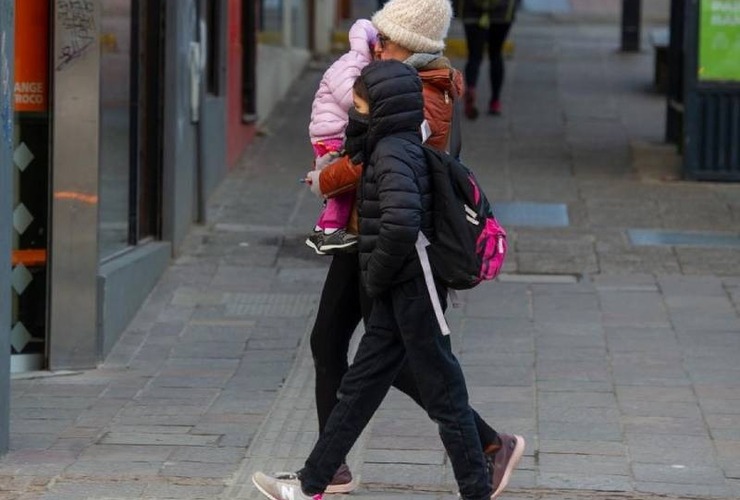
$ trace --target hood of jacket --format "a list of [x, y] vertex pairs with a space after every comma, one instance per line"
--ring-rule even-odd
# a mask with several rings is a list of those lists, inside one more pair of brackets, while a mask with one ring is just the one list
[[424, 119], [424, 102], [422, 92], [422, 83], [415, 69], [399, 61], [375, 61], [366, 66], [361, 73], [361, 77], [367, 88], [369, 96], [370, 114], [366, 148], [371, 152], [377, 143], [385, 136], [399, 134], [419, 136], [421, 123]]

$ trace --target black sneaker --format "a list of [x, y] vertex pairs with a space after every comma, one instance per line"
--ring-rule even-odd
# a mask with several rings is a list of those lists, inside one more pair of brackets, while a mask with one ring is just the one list
[[305, 244], [314, 250], [317, 254], [322, 255], [326, 254], [320, 249], [324, 242], [325, 235], [322, 231], [318, 231], [314, 230], [307, 238], [305, 241]]
[[348, 249], [357, 245], [358, 240], [357, 236], [349, 233], [344, 229], [337, 229], [336, 231], [330, 234], [323, 234], [323, 241], [321, 245], [319, 245], [319, 250], [324, 253], [331, 251], [339, 251]]

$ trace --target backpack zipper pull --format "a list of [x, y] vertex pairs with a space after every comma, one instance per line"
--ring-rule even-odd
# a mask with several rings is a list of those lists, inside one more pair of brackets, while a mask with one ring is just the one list
[[445, 90], [444, 95], [445, 100], [445, 104], [449, 104], [450, 100], [449, 98], [449, 94], [447, 90]]

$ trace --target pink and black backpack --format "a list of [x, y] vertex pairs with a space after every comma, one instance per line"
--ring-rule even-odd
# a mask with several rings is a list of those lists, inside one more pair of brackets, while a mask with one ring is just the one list
[[433, 183], [433, 216], [435, 233], [427, 248], [428, 257], [433, 275], [450, 289], [461, 290], [472, 288], [482, 281], [494, 279], [502, 268], [507, 249], [506, 233], [494, 216], [491, 205], [470, 169], [449, 154], [427, 146], [422, 146]]

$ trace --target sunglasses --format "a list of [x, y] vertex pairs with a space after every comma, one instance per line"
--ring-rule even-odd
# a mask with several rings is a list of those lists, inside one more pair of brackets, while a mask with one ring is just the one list
[[377, 39], [381, 50], [385, 50], [387, 44], [392, 41], [391, 40], [388, 36], [382, 34], [378, 34]]

